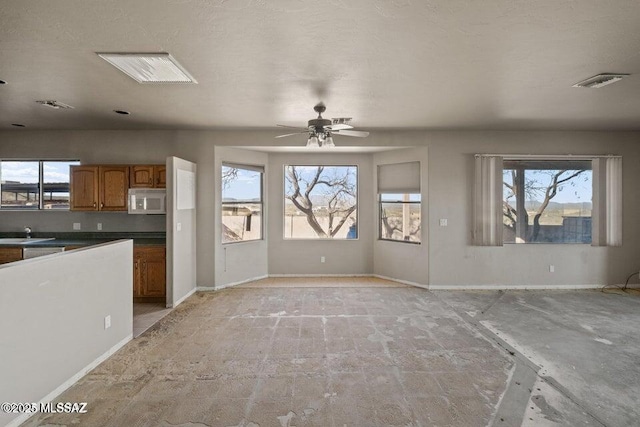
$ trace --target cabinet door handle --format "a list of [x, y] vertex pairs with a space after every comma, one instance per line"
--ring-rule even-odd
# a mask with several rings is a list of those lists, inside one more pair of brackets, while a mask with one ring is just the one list
[[139, 268], [138, 267], [138, 262], [135, 262], [134, 265], [135, 269]]
[[100, 206], [100, 208], [104, 208], [104, 203], [101, 203]]
[[94, 208], [96, 208], [96, 202], [94, 202], [93, 205]]

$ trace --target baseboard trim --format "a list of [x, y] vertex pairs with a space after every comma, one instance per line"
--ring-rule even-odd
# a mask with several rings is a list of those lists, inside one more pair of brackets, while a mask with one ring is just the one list
[[505, 285], [499, 284], [477, 285], [437, 285], [433, 284], [428, 286], [430, 290], [567, 290], [590, 289], [601, 289], [604, 285], [595, 284], [579, 285], [551, 285], [547, 284], [535, 285]]
[[[75, 374], [39, 401], [38, 403], [48, 403], [53, 401], [57, 397], [73, 385], [88, 373], [116, 352], [130, 341], [132, 340], [134, 334], [129, 334], [128, 336], [119, 342]], [[16, 427], [23, 423], [38, 412], [33, 413], [24, 413], [10, 421], [5, 427]]]
[[422, 284], [415, 282], [399, 279], [386, 276], [377, 274], [372, 274], [371, 277], [374, 277], [386, 280], [388, 280], [408, 285], [425, 289], [430, 289], [429, 285]]
[[194, 288], [176, 302], [171, 306], [173, 307], [166, 307], [169, 308], [174, 308], [176, 307], [183, 302], [197, 291], [198, 287]]
[[268, 278], [269, 277], [276, 278], [304, 277], [373, 277], [373, 274], [357, 274], [352, 274], [269, 274]]
[[264, 279], [269, 277], [269, 275], [262, 275], [235, 282], [233, 282], [217, 286], [209, 287], [199, 287], [196, 289], [200, 292], [201, 291], [215, 291], [243, 284], [258, 280]]

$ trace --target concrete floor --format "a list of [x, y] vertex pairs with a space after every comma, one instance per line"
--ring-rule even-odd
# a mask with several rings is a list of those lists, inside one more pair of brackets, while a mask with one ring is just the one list
[[616, 295], [590, 291], [498, 292], [434, 292], [408, 287], [363, 286], [296, 288], [264, 285], [194, 295], [54, 401], [88, 402], [88, 414], [41, 414], [29, 420], [24, 425], [151, 426], [280, 426], [477, 426], [638, 425], [640, 415], [635, 401], [640, 394], [640, 344], [636, 326], [640, 320], [640, 298], [632, 295]]
[[173, 309], [166, 307], [166, 304], [162, 303], [137, 303], [133, 302], [133, 337], [136, 338], [147, 330], [165, 316]]

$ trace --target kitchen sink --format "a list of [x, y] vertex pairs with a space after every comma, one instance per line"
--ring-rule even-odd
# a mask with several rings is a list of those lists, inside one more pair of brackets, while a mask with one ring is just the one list
[[0, 245], [28, 244], [31, 243], [41, 242], [43, 241], [54, 240], [54, 238], [0, 238]]

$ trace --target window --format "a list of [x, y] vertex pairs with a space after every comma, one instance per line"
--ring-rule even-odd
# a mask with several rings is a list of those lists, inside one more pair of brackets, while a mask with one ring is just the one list
[[222, 243], [230, 243], [257, 240], [262, 239], [263, 187], [264, 168], [259, 166], [240, 165], [225, 163], [222, 166]]
[[388, 240], [411, 243], [421, 243], [421, 207], [420, 162], [408, 162], [406, 163], [386, 164], [378, 166], [379, 220], [379, 239]]
[[504, 160], [503, 161], [503, 243], [592, 243], [592, 204], [593, 180], [591, 160]]
[[393, 240], [414, 243], [421, 243], [421, 195], [414, 193], [405, 193], [403, 194], [380, 194], [380, 239], [385, 240]]
[[69, 209], [69, 174], [71, 165], [78, 165], [80, 161], [51, 161], [35, 160], [15, 161], [6, 160], [0, 162], [0, 180], [1, 202], [0, 207], [4, 209], [30, 209], [34, 210], [43, 209], [47, 210], [52, 209], [58, 210], [63, 209]]
[[285, 194], [284, 219], [284, 239], [354, 239], [358, 238], [357, 215], [357, 179], [358, 171], [357, 166], [301, 166], [285, 165], [284, 170], [284, 190]]

